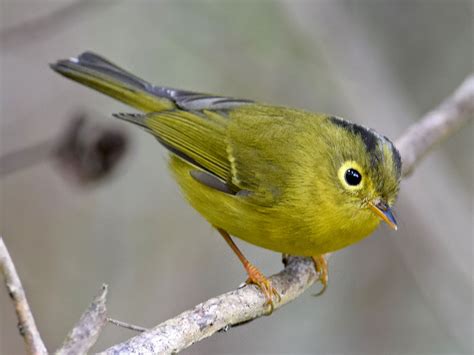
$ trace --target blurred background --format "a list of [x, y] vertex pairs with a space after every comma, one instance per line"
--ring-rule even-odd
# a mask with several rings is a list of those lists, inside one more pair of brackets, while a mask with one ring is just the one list
[[[85, 112], [95, 123], [121, 130], [130, 140], [129, 148], [114, 172], [95, 184], [82, 184], [62, 173], [57, 162], [47, 160], [0, 176], [0, 228], [25, 287], [37, 324], [50, 352], [57, 348], [104, 282], [109, 285], [108, 316], [149, 328], [215, 295], [234, 289], [245, 279], [245, 272], [223, 239], [184, 201], [166, 168], [167, 152], [143, 131], [109, 118], [112, 112], [131, 111], [123, 105], [61, 77], [48, 68], [50, 62], [92, 49], [155, 84], [245, 98], [335, 114], [374, 128], [395, 140], [405, 128], [451, 93], [473, 69], [473, 2], [468, 0], [421, 0], [207, 1], [44, 1], [0, 0], [1, 119], [0, 156], [6, 156], [60, 136], [74, 115]], [[296, 353], [380, 354], [445, 353], [473, 353], [473, 127], [472, 123], [435, 150], [402, 185], [397, 208], [400, 229], [396, 234], [383, 225], [373, 236], [334, 255], [330, 261], [330, 286], [323, 297], [312, 297], [320, 285], [272, 315], [216, 335], [184, 351], [189, 354]], [[25, 349], [16, 327], [16, 319], [6, 292], [0, 291], [0, 354], [21, 354]], [[268, 275], [281, 270], [280, 255], [237, 241], [248, 257]], [[108, 324], [94, 349], [100, 350], [135, 334]]]

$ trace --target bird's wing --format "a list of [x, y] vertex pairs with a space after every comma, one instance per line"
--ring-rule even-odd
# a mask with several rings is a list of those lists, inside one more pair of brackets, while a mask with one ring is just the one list
[[230, 112], [231, 119], [227, 131], [228, 156], [231, 166], [232, 183], [243, 190], [249, 191], [258, 196], [261, 202], [271, 202], [279, 199], [287, 193], [288, 188], [297, 185], [299, 181], [292, 181], [298, 178], [301, 167], [309, 163], [305, 159], [311, 160], [309, 148], [305, 143], [311, 130], [303, 124], [308, 114], [301, 111], [280, 107], [261, 105], [242, 107]]
[[[155, 136], [159, 142], [171, 152], [207, 174], [207, 175], [198, 174], [192, 175], [197, 179], [212, 187], [224, 190], [221, 184], [229, 184], [228, 192], [235, 193], [239, 190], [229, 188], [232, 180], [231, 173], [231, 165], [228, 158], [226, 136], [229, 119], [224, 113], [207, 110], [197, 111], [186, 111], [179, 109], [146, 114], [116, 114], [115, 117], [137, 124]], [[218, 179], [220, 184], [216, 181], [212, 183], [213, 179]]]
[[119, 114], [114, 116], [139, 125], [154, 135], [169, 151], [195, 166], [205, 174], [194, 172], [193, 177], [204, 184], [221, 191], [235, 194], [258, 197], [263, 203], [277, 200], [283, 193], [298, 166], [298, 157], [302, 155], [297, 152], [301, 147], [293, 134], [298, 128], [298, 112], [282, 108], [260, 105], [244, 105], [232, 109], [222, 110], [183, 111], [179, 109], [142, 115], [132, 114]]
[[297, 165], [294, 154], [287, 150], [295, 150], [292, 133], [298, 126], [298, 111], [256, 104], [249, 100], [205, 94], [153, 85], [124, 70], [106, 59], [92, 52], [85, 52], [77, 57], [62, 60], [50, 65], [54, 70], [65, 76], [121, 101], [146, 113], [144, 114], [117, 114], [118, 117], [141, 126], [154, 135], [168, 149], [174, 154], [194, 165], [207, 174], [197, 173], [193, 175], [196, 179], [207, 185], [222, 191], [245, 195], [263, 196], [270, 199], [279, 197]]

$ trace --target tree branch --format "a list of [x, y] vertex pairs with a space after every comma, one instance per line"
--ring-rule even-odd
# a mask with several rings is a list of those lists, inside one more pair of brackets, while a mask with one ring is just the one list
[[41, 338], [32, 314], [22, 285], [11, 258], [1, 236], [0, 237], [0, 269], [4, 277], [8, 293], [14, 305], [18, 320], [18, 328], [22, 337], [24, 338], [26, 349], [28, 354], [47, 354], [46, 348]]
[[409, 127], [401, 137], [396, 141], [396, 145], [402, 157], [403, 165], [403, 176], [410, 175], [417, 164], [429, 151], [459, 129], [464, 124], [474, 116], [474, 74], [471, 74], [451, 96], [446, 99], [436, 108], [428, 113], [418, 122]]
[[94, 300], [82, 315], [78, 322], [67, 336], [61, 348], [56, 351], [56, 355], [79, 354], [86, 354], [96, 342], [102, 330], [107, 323], [107, 319], [106, 315], [107, 311], [106, 307], [107, 285], [104, 284], [99, 295]]
[[131, 324], [121, 321], [111, 318], [107, 318], [107, 322], [119, 327], [121, 327], [125, 329], [128, 329], [133, 331], [140, 332], [148, 331], [149, 329], [139, 326]]
[[[220, 330], [225, 330], [230, 326], [240, 324], [261, 316], [267, 314], [269, 308], [264, 305], [265, 299], [256, 285], [246, 285], [246, 286], [211, 299], [161, 324], [150, 330], [106, 350], [106, 354], [129, 353], [176, 353], [196, 342], [210, 336]], [[307, 258], [290, 257], [284, 270], [270, 278], [273, 286], [277, 289], [281, 296], [281, 302], [275, 304], [275, 310], [298, 297], [318, 279], [312, 260]]]
[[[127, 353], [173, 353], [178, 352], [222, 329], [255, 319], [266, 313], [265, 300], [258, 288], [253, 285], [248, 285], [239, 289], [211, 299], [165, 322], [122, 343], [113, 346], [105, 350], [106, 354]], [[430, 150], [474, 117], [474, 75], [470, 75], [458, 89], [438, 107], [427, 114], [410, 127], [406, 131], [396, 142], [403, 160], [403, 177], [409, 175]], [[277, 289], [281, 296], [281, 302], [275, 304], [275, 310], [297, 298], [317, 280], [318, 276], [314, 269], [313, 264], [309, 259], [297, 257], [290, 257], [283, 271], [270, 278], [273, 286]]]

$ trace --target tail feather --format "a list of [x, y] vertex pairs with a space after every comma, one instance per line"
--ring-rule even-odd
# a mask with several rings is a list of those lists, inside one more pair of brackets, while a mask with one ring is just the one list
[[[119, 81], [123, 83], [142, 90], [146, 92], [151, 92], [153, 86], [149, 83], [124, 70], [108, 60], [92, 52], [85, 52], [76, 58], [77, 64], [79, 64], [86, 68], [97, 71], [97, 72], [110, 75], [110, 77], [115, 77]], [[74, 62], [75, 57], [68, 60]]]
[[239, 106], [253, 103], [253, 100], [242, 99], [212, 95], [152, 85], [119, 67], [106, 59], [92, 52], [85, 52], [77, 57], [62, 60], [50, 65], [52, 69], [66, 77], [92, 88], [144, 112], [158, 112], [177, 108], [185, 110], [197, 111], [204, 110], [222, 110], [231, 109]]
[[215, 176], [222, 181], [230, 181], [232, 170], [227, 151], [227, 128], [231, 117], [230, 112], [240, 106], [254, 104], [251, 100], [205, 94], [163, 87], [155, 86], [135, 76], [96, 54], [89, 52], [85, 52], [76, 58], [61, 60], [51, 65], [51, 68], [66, 77], [121, 101], [144, 112], [139, 114], [118, 113], [115, 117], [132, 123], [151, 133], [164, 146], [172, 153], [192, 165]]
[[144, 112], [154, 112], [172, 109], [176, 107], [173, 98], [174, 89], [160, 87], [156, 87], [128, 72], [95, 53], [89, 52], [85, 52], [76, 58], [64, 59], [50, 65], [53, 70], [73, 80], [81, 83], [127, 104]]
[[119, 119], [136, 125], [150, 133], [152, 133], [151, 129], [147, 126], [145, 121], [147, 117], [147, 115], [146, 114], [138, 113], [113, 113], [112, 116]]

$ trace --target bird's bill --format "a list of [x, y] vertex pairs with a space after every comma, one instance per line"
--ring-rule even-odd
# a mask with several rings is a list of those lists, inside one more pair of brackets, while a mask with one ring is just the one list
[[369, 208], [380, 218], [385, 222], [392, 228], [397, 231], [397, 222], [390, 208], [383, 202], [379, 201], [377, 202], [370, 202], [369, 204]]

